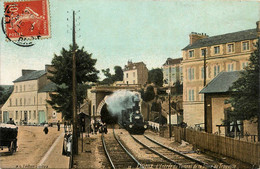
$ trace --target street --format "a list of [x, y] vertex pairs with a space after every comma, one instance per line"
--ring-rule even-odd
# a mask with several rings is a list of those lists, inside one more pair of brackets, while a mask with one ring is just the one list
[[65, 156], [62, 156], [63, 130], [59, 131], [54, 127], [49, 127], [49, 133], [45, 135], [43, 131], [43, 127], [33, 126], [18, 126], [18, 150], [12, 155], [8, 154], [8, 149], [1, 150], [0, 153], [1, 158], [0, 159], [0, 168], [35, 168], [39, 167], [44, 168], [68, 168], [69, 164], [69, 158]]

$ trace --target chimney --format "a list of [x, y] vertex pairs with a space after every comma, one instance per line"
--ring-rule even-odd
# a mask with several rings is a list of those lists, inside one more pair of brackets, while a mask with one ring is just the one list
[[22, 69], [22, 76], [23, 76], [30, 73], [34, 71], [35, 71], [37, 70], [24, 69]]
[[260, 21], [257, 21], [256, 24], [256, 29], [258, 37], [260, 37]]
[[204, 33], [200, 34], [195, 32], [191, 32], [190, 36], [189, 34], [190, 40], [190, 45], [191, 45], [196, 42], [196, 41], [200, 39], [206, 38], [209, 36], [205, 34], [207, 33]]

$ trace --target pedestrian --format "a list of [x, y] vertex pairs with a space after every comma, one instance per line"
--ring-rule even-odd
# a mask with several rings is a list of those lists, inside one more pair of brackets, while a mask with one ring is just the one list
[[100, 124], [100, 126], [99, 133], [103, 133], [104, 129], [104, 128], [103, 124]]
[[58, 121], [57, 126], [58, 127], [58, 131], [60, 131], [60, 121]]
[[46, 123], [44, 126], [43, 132], [44, 130], [45, 134], [48, 134], [48, 125]]
[[105, 134], [107, 134], [108, 130], [107, 132], [107, 127], [106, 123], [104, 123], [103, 128]]
[[99, 128], [98, 124], [96, 123], [94, 123], [94, 131], [96, 135], [97, 133], [97, 132]]
[[12, 118], [9, 118], [9, 122], [8, 120], [7, 124], [11, 124], [16, 125], [13, 119], [12, 121]]
[[90, 124], [90, 132], [93, 136], [93, 131], [92, 124]]

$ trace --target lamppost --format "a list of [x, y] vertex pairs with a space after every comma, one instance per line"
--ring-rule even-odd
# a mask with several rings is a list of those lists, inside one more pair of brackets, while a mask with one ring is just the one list
[[170, 103], [171, 93], [171, 89], [166, 90], [167, 94], [168, 92], [169, 100], [169, 135], [170, 139], [172, 135], [171, 128], [171, 106], [170, 105], [171, 101]]

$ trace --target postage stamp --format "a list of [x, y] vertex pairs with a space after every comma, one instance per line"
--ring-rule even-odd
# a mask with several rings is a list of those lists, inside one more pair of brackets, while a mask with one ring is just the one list
[[50, 36], [50, 26], [49, 7], [48, 0], [28, 0], [26, 1], [8, 2], [4, 2], [4, 7], [5, 17], [4, 15], [5, 31], [6, 37], [8, 40], [15, 41], [22, 41], [38, 39], [49, 38]]

